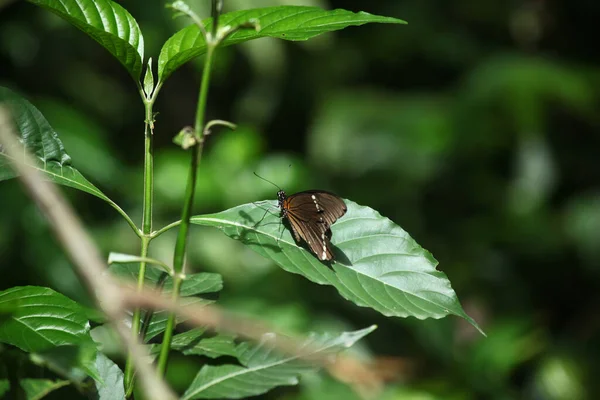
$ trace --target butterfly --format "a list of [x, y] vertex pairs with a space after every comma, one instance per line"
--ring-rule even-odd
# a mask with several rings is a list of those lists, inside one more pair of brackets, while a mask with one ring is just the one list
[[281, 211], [281, 217], [288, 221], [295, 240], [299, 242], [304, 241], [315, 255], [322, 261], [331, 261], [334, 257], [330, 242], [332, 235], [330, 228], [336, 221], [346, 213], [347, 208], [343, 200], [338, 196], [330, 192], [319, 190], [302, 191], [289, 196], [281, 189], [277, 192], [278, 206]]

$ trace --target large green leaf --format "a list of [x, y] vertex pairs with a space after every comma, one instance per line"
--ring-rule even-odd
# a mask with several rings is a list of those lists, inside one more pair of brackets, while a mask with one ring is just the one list
[[13, 310], [11, 314], [0, 319], [0, 342], [11, 344], [27, 352], [42, 352], [62, 346], [94, 345], [89, 333], [90, 328], [85, 309], [75, 302], [49, 288], [30, 286], [16, 287], [0, 292], [0, 305], [9, 306]]
[[96, 367], [98, 371], [100, 379], [95, 381], [98, 396], [98, 400], [125, 400], [125, 395], [123, 379], [123, 373], [119, 367], [111, 360], [103, 354], [99, 352], [96, 361]]
[[29, 353], [32, 361], [74, 381], [82, 381], [87, 376], [98, 376], [94, 365], [97, 349], [90, 335], [90, 327], [87, 317], [87, 310], [68, 298], [48, 288], [31, 286], [24, 287], [14, 287], [0, 293], [0, 304], [6, 309], [11, 309], [11, 313], [0, 318], [0, 342], [11, 344]]
[[[37, 163], [34, 167], [44, 174], [46, 178], [55, 183], [71, 187], [91, 194], [107, 202], [114, 208], [134, 227], [135, 225], [123, 210], [96, 187], [81, 175], [78, 170], [72, 167], [70, 157], [66, 152], [62, 143], [57, 134], [37, 108], [16, 93], [4, 87], [0, 87], [0, 106], [7, 106], [11, 113], [22, 144], [35, 156]], [[0, 149], [0, 181], [17, 177], [10, 164], [9, 157]]]
[[310, 252], [296, 243], [291, 234], [282, 224], [276, 212], [276, 202], [268, 201], [261, 205], [251, 204], [242, 205], [219, 213], [192, 217], [192, 222], [196, 224], [218, 227], [227, 235], [244, 243], [260, 254], [273, 260], [286, 271], [300, 274], [316, 283], [334, 285], [343, 297], [361, 306], [371, 307], [387, 316], [426, 318], [440, 318], [453, 314], [464, 318], [479, 329], [477, 325], [463, 310], [445, 274], [436, 269], [437, 262], [431, 254], [415, 242], [406, 231], [371, 208], [346, 200], [348, 212], [332, 226], [335, 260], [330, 267], [321, 262]]
[[[297, 356], [283, 355], [272, 348], [278, 339], [275, 334], [264, 334], [262, 341], [258, 344], [253, 344], [246, 342], [239, 344], [236, 349], [236, 355], [242, 365], [203, 366], [188, 389], [183, 395], [182, 400], [205, 398], [209, 399], [224, 398], [244, 398], [261, 394], [266, 392], [277, 386], [297, 384], [299, 375], [305, 372], [317, 369], [315, 365], [301, 359]], [[304, 357], [319, 356], [323, 357], [337, 353], [351, 346], [357, 341], [374, 330], [375, 326], [352, 332], [346, 332], [339, 335], [327, 334], [318, 335], [312, 334], [302, 345], [299, 351], [303, 353]]]
[[123, 65], [138, 84], [141, 75], [144, 49], [144, 43], [141, 31], [135, 19], [120, 5], [110, 0], [28, 0], [29, 2], [47, 9], [64, 19], [87, 34], [99, 43], [113, 55]]
[[[200, 273], [196, 274], [186, 275], [180, 288], [181, 304], [202, 306], [210, 304], [214, 302], [214, 300], [201, 297], [200, 295], [215, 293], [220, 291], [223, 286], [222, 278], [220, 274], [212, 273]], [[165, 293], [171, 293], [173, 285], [172, 278], [163, 271], [151, 265], [146, 265], [146, 272], [144, 276], [146, 285], [156, 288], [162, 277], [166, 276], [164, 283], [163, 289]], [[129, 264], [113, 264], [108, 269], [116, 276], [134, 281], [137, 281], [139, 268], [139, 264], [135, 263]], [[168, 317], [168, 313], [164, 312], [156, 312], [152, 318], [145, 339], [148, 340], [160, 334], [165, 330]], [[177, 317], [177, 324], [186, 320], [181, 317]]]
[[[320, 34], [345, 28], [349, 26], [357, 26], [369, 23], [386, 23], [403, 24], [407, 22], [394, 18], [374, 15], [364, 12], [355, 13], [350, 11], [340, 9], [332, 10], [324, 10], [316, 7], [298, 6], [277, 6], [272, 7], [244, 10], [227, 13], [222, 15], [219, 20], [219, 26], [236, 26], [252, 20], [257, 21], [261, 27], [258, 31], [247, 29], [240, 30], [228, 37], [221, 45], [226, 46], [258, 38], [271, 37], [294, 41], [300, 41], [307, 40]], [[161, 50], [158, 61], [159, 82], [164, 82], [169, 75], [186, 62], [206, 52], [206, 43], [198, 25], [190, 25], [169, 38]], [[203, 22], [207, 29], [211, 30], [212, 20], [208, 19]]]

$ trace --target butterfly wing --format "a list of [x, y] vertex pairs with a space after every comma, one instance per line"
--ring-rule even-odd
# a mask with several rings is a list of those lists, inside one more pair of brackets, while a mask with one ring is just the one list
[[314, 254], [320, 259], [324, 261], [332, 260], [334, 257], [330, 244], [331, 234], [330, 226], [339, 218], [344, 215], [347, 210], [346, 206], [342, 199], [333, 193], [323, 191], [313, 190], [294, 194], [285, 199], [283, 206], [286, 211], [285, 215], [290, 223], [296, 242], [300, 238], [306, 242]]
[[300, 220], [292, 214], [287, 214], [288, 221], [289, 221], [296, 240], [299, 243], [301, 238], [307, 244], [310, 249], [320, 260], [327, 261], [334, 259], [330, 244], [331, 233], [330, 229], [325, 229], [325, 226], [321, 223], [314, 221], [308, 223]]

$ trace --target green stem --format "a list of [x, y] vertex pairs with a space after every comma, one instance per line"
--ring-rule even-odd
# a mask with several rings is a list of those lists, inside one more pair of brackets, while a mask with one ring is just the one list
[[[143, 206], [142, 229], [140, 257], [145, 258], [148, 256], [149, 245], [152, 239], [150, 235], [152, 228], [153, 190], [153, 108], [154, 98], [144, 101], [145, 107], [145, 141], [144, 164], [144, 189]], [[126, 361], [124, 380], [127, 398], [132, 395], [134, 387], [134, 367], [130, 353]], [[137, 307], [134, 311], [132, 319], [132, 336], [137, 340], [139, 336], [140, 327], [141, 309]], [[140, 292], [143, 290], [145, 278], [146, 262], [141, 261], [138, 274], [137, 291]], [[142, 98], [145, 98], [141, 91]]]
[[152, 230], [153, 195], [153, 115], [153, 99], [145, 104], [146, 113], [145, 144], [144, 175], [144, 189], [143, 210], [142, 229], [144, 235], [149, 235]]
[[126, 212], [122, 209], [115, 203], [111, 200], [109, 198], [109, 204], [123, 217], [134, 232], [138, 237], [142, 237], [142, 232], [136, 225]]
[[[199, 138], [198, 144], [192, 148], [191, 160], [189, 169], [184, 204], [174, 253], [173, 268], [174, 274], [173, 279], [174, 283], [173, 286], [172, 299], [177, 300], [179, 296], [179, 291], [183, 278], [183, 272], [192, 207], [194, 202], [195, 187], [197, 178], [197, 170], [201, 158], [204, 142], [203, 131], [209, 85], [215, 47], [214, 43], [209, 42], [205, 59], [195, 121], [195, 133]], [[172, 336], [176, 321], [176, 314], [170, 313], [167, 322], [157, 366], [160, 375], [164, 376], [167, 367], [168, 357], [171, 345]]]
[[176, 221], [172, 223], [171, 223], [156, 231], [151, 234], [151, 238], [153, 239], [161, 235], [167, 231], [179, 225], [180, 223], [180, 221]]
[[[124, 379], [126, 391], [126, 396], [129, 397], [133, 393], [134, 385], [134, 366], [131, 358], [131, 354], [128, 354], [125, 369], [125, 375]], [[140, 328], [141, 310], [140, 308], [135, 308], [132, 319], [132, 336], [137, 340], [138, 340]], [[140, 266], [138, 274], [137, 291], [140, 292], [144, 289], [146, 262], [140, 262]], [[146, 237], [143, 237], [141, 251], [140, 250], [141, 257], [147, 257], [150, 239]]]

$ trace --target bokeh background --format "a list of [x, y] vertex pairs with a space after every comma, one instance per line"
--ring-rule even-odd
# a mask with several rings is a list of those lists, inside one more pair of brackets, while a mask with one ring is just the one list
[[[264, 39], [219, 51], [210, 97], [209, 117], [231, 120], [241, 125], [236, 132], [219, 131], [209, 138], [201, 165], [195, 213], [213, 212], [251, 201], [275, 198], [276, 189], [253, 176], [253, 170], [291, 192], [322, 187], [377, 210], [401, 226], [438, 259], [468, 313], [484, 327], [486, 339], [458, 318], [423, 321], [385, 317], [345, 301], [335, 291], [286, 272], [215, 230], [193, 228], [189, 263], [195, 271], [219, 271], [226, 281], [219, 302], [236, 310], [257, 315], [289, 331], [350, 330], [376, 324], [380, 327], [353, 350], [360, 357], [374, 356], [391, 381], [381, 399], [515, 399], [570, 400], [599, 398], [600, 330], [600, 67], [596, 39], [600, 2], [525, 0], [486, 2], [475, 0], [438, 1], [228, 0], [228, 10], [290, 3], [363, 11], [405, 19], [410, 25], [369, 25], [328, 34], [301, 44]], [[133, 83], [121, 65], [87, 36], [60, 19], [23, 1], [0, 1], [0, 84], [20, 91], [41, 110], [59, 134], [78, 169], [140, 222], [143, 148], [143, 109]], [[14, 181], [0, 183], [0, 290], [17, 285], [45, 285], [88, 305], [90, 301], [39, 213]], [[201, 64], [196, 60], [177, 71], [167, 82], [156, 105], [155, 228], [177, 219], [184, 191], [188, 156], [170, 142], [181, 127], [192, 124]], [[137, 253], [139, 244], [128, 226], [104, 202], [80, 192], [65, 190], [104, 252]], [[145, 38], [146, 54], [156, 58], [164, 41], [189, 21], [172, 18], [163, 1], [122, 0], [121, 4], [138, 20]], [[351, 390], [323, 373], [309, 376], [298, 387], [278, 389], [260, 398], [293, 400], [353, 398]], [[174, 356], [169, 372], [174, 387], [181, 389], [191, 380], [202, 360]], [[175, 230], [152, 243], [152, 256], [171, 261]], [[80, 398], [67, 387], [57, 392], [58, 398]], [[198, 12], [208, 15], [205, 0], [194, 1]]]

